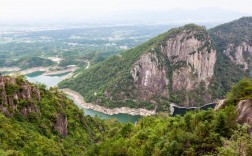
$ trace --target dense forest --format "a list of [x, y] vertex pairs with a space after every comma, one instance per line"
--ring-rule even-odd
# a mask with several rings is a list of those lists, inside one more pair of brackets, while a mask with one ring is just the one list
[[[32, 87], [34, 92], [28, 100], [21, 99], [15, 100], [14, 105], [17, 107], [12, 112], [13, 116], [9, 116], [1, 109], [0, 118], [0, 154], [8, 156], [13, 155], [157, 155], [220, 155], [224, 156], [237, 155], [252, 155], [252, 138], [247, 132], [249, 126], [237, 124], [236, 120], [237, 116], [236, 106], [239, 101], [245, 99], [252, 99], [252, 79], [244, 79], [231, 89], [227, 96], [227, 103], [224, 108], [216, 112], [211, 109], [207, 110], [201, 110], [190, 112], [183, 116], [178, 116], [172, 117], [166, 114], [159, 114], [142, 118], [136, 124], [130, 123], [120, 123], [115, 120], [104, 120], [87, 116], [70, 100], [61, 92], [54, 88], [46, 90], [44, 85], [39, 84], [35, 85], [28, 82], [19, 76], [14, 80], [8, 77], [2, 77], [5, 82], [5, 90], [1, 89], [2, 96], [6, 93], [9, 99], [15, 94], [20, 95], [28, 86]], [[58, 121], [63, 122], [62, 118], [67, 119], [67, 131], [62, 133], [56, 128]], [[23, 114], [23, 109], [30, 107], [37, 107], [39, 111]], [[1, 108], [5, 107], [12, 110], [13, 105], [9, 103], [4, 103], [3, 96], [1, 98]], [[41, 96], [41, 100], [36, 100], [38, 97], [38, 90]]]

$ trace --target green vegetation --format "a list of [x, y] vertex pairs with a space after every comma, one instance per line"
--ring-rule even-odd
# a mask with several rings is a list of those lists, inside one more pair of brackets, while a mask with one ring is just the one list
[[[105, 120], [84, 116], [83, 112], [54, 87], [47, 91], [44, 85], [37, 85], [42, 96], [40, 102], [34, 98], [22, 101], [18, 100], [16, 105], [18, 106], [14, 113], [14, 117], [7, 117], [0, 113], [0, 155], [4, 155], [8, 156], [15, 155], [107, 155], [144, 155], [170, 155], [174, 156], [179, 155], [222, 155], [226, 156], [233, 155], [250, 155], [252, 152], [252, 140], [251, 136], [247, 134], [247, 126], [238, 125], [236, 122], [237, 117], [235, 107], [237, 100], [244, 99], [251, 99], [252, 85], [252, 80], [248, 79], [244, 79], [235, 86], [228, 95], [229, 105], [215, 113], [212, 109], [206, 110], [201, 110], [189, 112], [183, 117], [179, 116], [171, 117], [166, 114], [159, 114], [142, 118], [137, 124], [127, 123], [122, 123], [112, 120]], [[58, 119], [59, 113], [66, 117], [68, 122], [68, 133], [64, 136], [55, 130], [55, 123]], [[28, 107], [33, 105], [39, 108], [39, 113], [31, 112], [26, 115], [21, 114], [22, 107]], [[28, 83], [20, 77], [15, 80], [21, 84]]]
[[[65, 95], [57, 91], [57, 89], [53, 88], [46, 90], [44, 85], [37, 85], [41, 94], [41, 101], [37, 101], [36, 97], [26, 100], [19, 99], [14, 102], [17, 108], [14, 112], [13, 117], [7, 117], [0, 113], [0, 155], [86, 155], [87, 147], [94, 143], [99, 142], [104, 134], [105, 135], [107, 129], [114, 124], [119, 124], [111, 121], [108, 125], [107, 121], [103, 121], [97, 118], [92, 118], [88, 116], [84, 116], [83, 111], [78, 109], [71, 100], [67, 99]], [[55, 128], [55, 124], [59, 117], [58, 114], [61, 114], [67, 118], [68, 124], [67, 126], [68, 130], [67, 136], [62, 136]], [[22, 115], [21, 110], [26, 107], [30, 107], [32, 108], [37, 107], [40, 113], [32, 112], [26, 115]], [[9, 95], [19, 91], [12, 85], [6, 85], [6, 89], [9, 93]], [[23, 80], [21, 84], [26, 84], [27, 82]], [[20, 85], [16, 84], [19, 88], [21, 88]]]
[[235, 104], [241, 100], [246, 100], [244, 99], [251, 100], [252, 100], [252, 80], [250, 79], [245, 78], [243, 79], [232, 88], [227, 97], [227, 103]]

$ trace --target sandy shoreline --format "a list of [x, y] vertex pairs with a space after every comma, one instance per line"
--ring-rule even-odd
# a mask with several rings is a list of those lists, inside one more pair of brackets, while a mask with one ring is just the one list
[[0, 72], [8, 72], [11, 71], [9, 72], [14, 71], [18, 71], [22, 70], [18, 67], [1, 67], [0, 70]]
[[122, 114], [137, 115], [146, 116], [156, 114], [155, 110], [147, 110], [142, 108], [136, 109], [131, 108], [127, 107], [115, 108], [111, 109], [107, 108], [97, 105], [89, 103], [86, 103], [83, 98], [79, 93], [67, 88], [65, 89], [59, 89], [63, 92], [68, 95], [72, 96], [83, 108], [87, 109], [91, 109], [95, 111], [101, 112], [105, 114], [111, 115], [118, 114]]
[[30, 69], [16, 71], [12, 73], [8, 74], [11, 75], [15, 75], [16, 72], [21, 73], [19, 74], [24, 75], [32, 73], [38, 71], [49, 71], [50, 68], [52, 68], [52, 66], [48, 66], [44, 67], [40, 66], [41, 67], [28, 68]]

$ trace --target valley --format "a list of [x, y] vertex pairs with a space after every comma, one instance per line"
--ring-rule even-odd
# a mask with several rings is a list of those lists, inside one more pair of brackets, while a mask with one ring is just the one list
[[80, 26], [73, 28], [55, 28], [8, 31], [0, 34], [0, 155], [6, 156], [41, 155], [65, 156], [76, 155], [99, 156], [107, 155], [162, 156], [193, 155], [197, 156], [206, 155], [235, 156], [241, 155], [248, 156], [252, 155], [252, 81], [251, 77], [252, 69], [252, 17], [242, 17], [242, 18], [208, 29], [204, 26], [189, 24], [177, 27], [166, 25], [129, 25], [90, 27]]

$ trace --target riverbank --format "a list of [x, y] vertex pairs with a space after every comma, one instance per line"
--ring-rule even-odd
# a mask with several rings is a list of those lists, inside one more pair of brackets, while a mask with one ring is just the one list
[[22, 70], [18, 67], [2, 67], [1, 69], [0, 67], [0, 72], [12, 72], [18, 71]]
[[79, 93], [67, 88], [65, 89], [59, 89], [63, 92], [68, 95], [72, 96], [83, 108], [87, 109], [91, 109], [95, 111], [101, 112], [108, 115], [121, 114], [137, 115], [146, 116], [156, 114], [156, 111], [154, 110], [149, 110], [141, 108], [137, 109], [135, 109], [127, 107], [115, 108], [111, 109], [97, 105], [90, 103], [86, 103], [83, 98]]
[[45, 72], [50, 70], [53, 66], [46, 66], [44, 67], [42, 66], [38, 67], [35, 67], [23, 70], [16, 71], [8, 75], [15, 75], [16, 72], [21, 73], [19, 74], [24, 75], [39, 71], [45, 71]]

